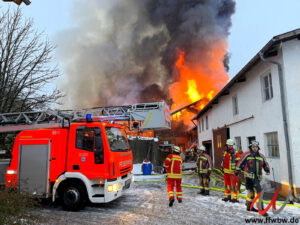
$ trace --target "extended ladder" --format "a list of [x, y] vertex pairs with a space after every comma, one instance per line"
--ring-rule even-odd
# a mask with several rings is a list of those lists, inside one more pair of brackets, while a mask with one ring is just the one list
[[68, 127], [71, 122], [75, 122], [86, 121], [85, 118], [87, 114], [92, 114], [92, 117], [96, 117], [101, 121], [113, 121], [118, 120], [141, 121], [141, 125], [138, 129], [145, 130], [153, 130], [170, 129], [170, 112], [168, 107], [165, 102], [156, 102], [152, 103], [142, 103], [124, 106], [99, 107], [86, 109], [74, 110], [51, 110], [32, 112], [27, 112], [5, 113], [0, 114], [0, 133], [43, 128]]

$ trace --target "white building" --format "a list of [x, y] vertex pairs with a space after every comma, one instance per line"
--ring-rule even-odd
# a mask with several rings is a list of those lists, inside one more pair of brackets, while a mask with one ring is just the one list
[[216, 167], [219, 167], [226, 138], [234, 139], [236, 143], [236, 148], [244, 151], [248, 151], [249, 142], [254, 139], [260, 142], [261, 151], [267, 158], [270, 165], [271, 173], [267, 178], [271, 181], [281, 185], [282, 190], [282, 194], [286, 194], [290, 189], [291, 184], [295, 193], [299, 196], [300, 190], [300, 72], [300, 29], [298, 29], [287, 33], [276, 36], [267, 43], [261, 50], [211, 101], [206, 107], [202, 109], [194, 119], [198, 121], [198, 142], [206, 145], [210, 150]]

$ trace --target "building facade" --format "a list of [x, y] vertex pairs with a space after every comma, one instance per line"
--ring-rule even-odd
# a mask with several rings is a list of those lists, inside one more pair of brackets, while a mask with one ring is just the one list
[[286, 194], [292, 185], [295, 196], [300, 193], [300, 95], [300, 29], [276, 36], [267, 43], [258, 54], [254, 56], [251, 60], [211, 101], [206, 107], [202, 109], [194, 119], [198, 122], [198, 142], [211, 146], [214, 163], [215, 167], [219, 167], [225, 142], [228, 137], [235, 140], [237, 150], [249, 151], [248, 146], [252, 139], [260, 142], [261, 151], [266, 157], [270, 165], [271, 173], [267, 178], [271, 181], [281, 186], [282, 194]]

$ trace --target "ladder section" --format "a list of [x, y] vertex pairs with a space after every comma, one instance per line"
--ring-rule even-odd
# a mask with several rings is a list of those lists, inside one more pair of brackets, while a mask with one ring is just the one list
[[0, 133], [9, 132], [14, 132], [24, 130], [44, 128], [51, 128], [68, 127], [70, 122], [86, 122], [86, 115], [91, 114], [93, 119], [95, 117], [100, 121], [113, 121], [120, 120], [124, 121], [127, 120], [131, 122], [134, 121], [140, 121], [141, 125], [138, 129], [145, 130], [153, 130], [170, 129], [170, 111], [168, 105], [164, 102], [156, 102], [152, 103], [142, 103], [124, 106], [97, 107], [93, 108], [76, 110], [58, 110], [56, 111], [52, 110], [33, 112], [28, 112], [6, 113], [0, 114]]
[[[98, 107], [88, 109], [76, 110], [66, 110], [60, 111], [60, 115], [73, 121], [83, 121], [86, 115], [89, 114], [103, 121], [113, 121], [120, 120], [122, 121], [127, 120], [131, 122], [134, 121], [141, 121], [141, 126], [137, 129], [144, 130], [155, 130], [170, 129], [171, 125], [170, 120], [170, 111], [168, 105], [162, 101], [163, 102], [146, 103], [142, 103], [124, 106]], [[134, 129], [133, 126], [129, 128]]]
[[0, 114], [0, 133], [11, 132], [15, 132], [23, 130], [28, 130], [44, 128], [57, 128], [61, 127], [68, 126], [68, 123], [66, 119], [58, 114], [58, 112], [57, 112], [49, 110], [47, 111], [28, 112], [6, 113]]

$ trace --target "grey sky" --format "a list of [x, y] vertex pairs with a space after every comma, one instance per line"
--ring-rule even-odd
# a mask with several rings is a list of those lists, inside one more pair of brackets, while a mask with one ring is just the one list
[[[273, 36], [295, 29], [300, 28], [299, 9], [300, 11], [300, 0], [236, 0], [236, 11], [232, 19], [232, 27], [230, 30], [231, 34], [229, 37], [229, 50], [231, 55], [230, 64], [230, 77], [234, 76]], [[56, 36], [60, 31], [69, 26], [72, 26], [71, 14], [76, 8], [76, 2], [81, 0], [31, 0], [31, 5], [29, 6], [22, 5], [25, 15], [33, 18], [37, 29], [44, 30], [53, 44], [56, 44]], [[1, 2], [0, 5], [8, 5], [8, 3]], [[13, 7], [17, 7], [13, 4], [9, 4]]]
[[300, 0], [236, 0], [236, 11], [233, 16], [231, 34], [229, 37], [229, 50], [231, 54], [230, 67], [230, 76], [232, 77], [244, 67], [247, 63], [272, 37], [285, 32], [299, 28], [300, 28], [300, 21], [299, 16], [300, 4]]

